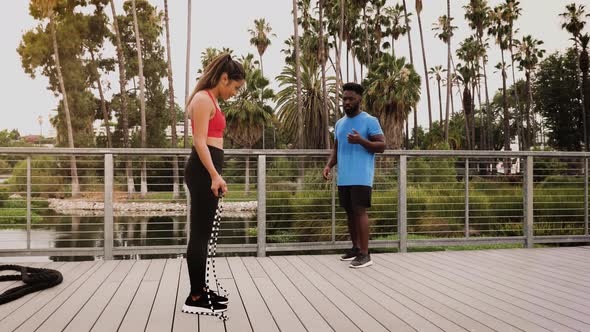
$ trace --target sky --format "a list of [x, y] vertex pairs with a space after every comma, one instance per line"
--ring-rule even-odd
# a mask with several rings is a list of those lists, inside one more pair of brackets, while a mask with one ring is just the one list
[[[280, 52], [284, 47], [284, 41], [293, 34], [292, 0], [224, 0], [206, 1], [192, 0], [191, 56], [190, 89], [194, 88], [197, 71], [200, 67], [200, 55], [207, 47], [230, 48], [238, 55], [250, 53], [257, 54], [255, 47], [249, 44], [250, 35], [248, 29], [253, 28], [255, 18], [266, 18], [276, 35], [263, 57], [265, 74], [271, 81], [271, 85], [276, 91], [279, 87], [274, 79], [281, 71], [284, 64], [284, 55]], [[28, 15], [28, 0], [7, 1], [0, 14], [0, 45], [4, 45], [0, 53], [0, 79], [3, 87], [0, 91], [2, 121], [0, 123], [0, 129], [18, 129], [22, 135], [41, 133], [46, 136], [50, 129], [49, 118], [54, 115], [60, 97], [47, 90], [48, 80], [40, 74], [34, 79], [23, 72], [19, 55], [16, 50], [25, 32], [40, 24]], [[547, 54], [563, 50], [571, 45], [568, 33], [561, 29], [561, 20], [558, 16], [569, 3], [585, 4], [590, 13], [590, 0], [520, 0], [523, 11], [515, 26], [520, 30], [516, 38], [531, 34], [534, 38], [543, 40]], [[185, 94], [185, 74], [187, 31], [188, 0], [169, 0], [173, 76], [176, 101], [181, 104]], [[437, 65], [446, 66], [447, 47], [435, 35], [432, 25], [440, 15], [446, 14], [446, 0], [425, 0], [422, 15], [428, 69]], [[454, 24], [458, 27], [452, 42], [452, 48], [456, 50], [460, 42], [473, 33], [465, 21], [463, 7], [469, 0], [451, 0], [451, 16], [455, 17]], [[492, 67], [500, 61], [500, 52], [490, 40], [488, 71], [490, 94], [501, 87], [501, 75]], [[423, 76], [423, 66], [417, 20], [411, 23], [411, 34], [415, 66], [418, 72]], [[422, 97], [418, 107], [418, 125], [428, 127], [428, 116], [426, 92], [426, 82], [423, 78]], [[431, 90], [433, 121], [438, 120], [438, 99], [436, 81], [431, 81]], [[401, 37], [396, 44], [396, 55], [409, 58], [408, 37]], [[112, 81], [111, 87], [115, 92], [119, 90], [116, 72], [102, 79]], [[154, 5], [163, 11], [164, 0], [149, 0]], [[407, 0], [408, 9], [414, 14], [414, 0]], [[115, 0], [119, 13], [122, 13], [122, 0]], [[501, 0], [489, 0], [490, 7], [499, 4]], [[388, 0], [387, 5], [394, 5], [402, 0]], [[455, 99], [456, 110], [460, 109], [458, 95]], [[37, 121], [41, 115], [42, 121], [41, 127]], [[525, 75], [517, 73], [517, 79]], [[165, 46], [165, 35], [161, 40]], [[114, 91], [109, 90], [107, 96]], [[445, 98], [443, 93], [443, 108]]]

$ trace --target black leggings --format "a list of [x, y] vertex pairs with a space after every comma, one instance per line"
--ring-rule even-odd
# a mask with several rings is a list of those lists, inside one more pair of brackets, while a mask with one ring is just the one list
[[[208, 244], [212, 231], [212, 227], [218, 203], [218, 198], [214, 196], [211, 187], [211, 178], [207, 170], [202, 163], [194, 147], [185, 168], [184, 177], [189, 190], [191, 199], [190, 214], [190, 234], [187, 251], [187, 263], [191, 286], [191, 294], [196, 295], [201, 294], [206, 284], [205, 278], [208, 250]], [[222, 171], [224, 154], [223, 150], [208, 145], [215, 168], [220, 175]]]

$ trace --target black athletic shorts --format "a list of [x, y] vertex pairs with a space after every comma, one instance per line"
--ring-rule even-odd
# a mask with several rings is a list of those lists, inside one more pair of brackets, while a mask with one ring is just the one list
[[340, 206], [346, 210], [349, 210], [355, 207], [370, 208], [371, 206], [371, 201], [372, 187], [368, 186], [354, 185], [352, 186], [338, 186]]

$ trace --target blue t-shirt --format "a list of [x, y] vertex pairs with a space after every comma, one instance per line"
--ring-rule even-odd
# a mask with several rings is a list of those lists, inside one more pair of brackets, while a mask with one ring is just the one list
[[377, 119], [364, 111], [354, 117], [350, 118], [346, 116], [342, 118], [336, 123], [335, 130], [335, 138], [338, 142], [337, 157], [338, 174], [337, 185], [342, 186], [356, 185], [373, 186], [375, 154], [366, 150], [361, 144], [352, 144], [348, 143], [347, 135], [355, 130], [364, 138], [368, 140], [370, 136], [380, 135], [384, 134]]

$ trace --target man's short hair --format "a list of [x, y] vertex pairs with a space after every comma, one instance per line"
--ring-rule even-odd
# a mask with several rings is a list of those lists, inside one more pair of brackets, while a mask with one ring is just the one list
[[353, 91], [362, 96], [364, 92], [364, 88], [360, 84], [352, 82], [350, 82], [343, 85], [343, 91]]

